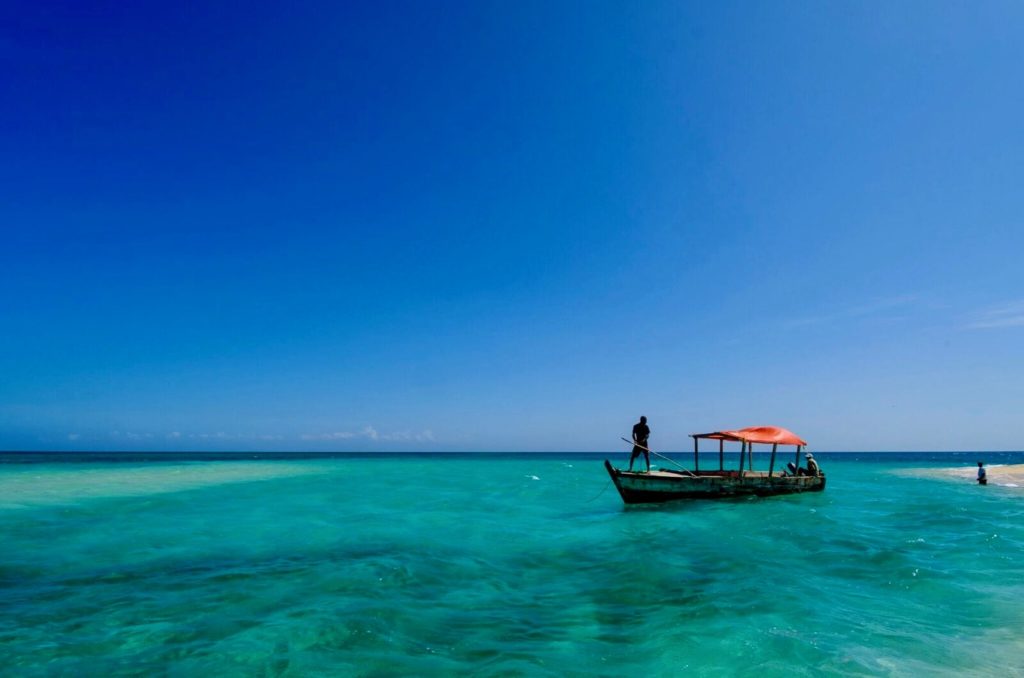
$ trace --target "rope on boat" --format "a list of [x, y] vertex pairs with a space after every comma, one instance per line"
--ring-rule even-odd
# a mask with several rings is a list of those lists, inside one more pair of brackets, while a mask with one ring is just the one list
[[592, 498], [583, 503], [589, 503], [596, 500], [598, 498], [605, 492], [612, 481], [609, 478], [609, 480], [601, 491], [596, 495]]

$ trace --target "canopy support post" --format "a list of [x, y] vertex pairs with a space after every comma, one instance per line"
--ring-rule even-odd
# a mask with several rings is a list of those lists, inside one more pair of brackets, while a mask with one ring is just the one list
[[801, 445], [797, 445], [796, 447], [795, 466], [796, 466], [798, 470], [800, 466], [800, 461]]
[[748, 470], [753, 471], [752, 445], [749, 441], [747, 446], [748, 456]]
[[694, 469], [695, 473], [699, 473], [699, 466], [698, 451], [699, 439], [695, 437], [694, 440]]
[[773, 471], [778, 444], [773, 442], [772, 452], [769, 470], [769, 475], [768, 473], [769, 480], [773, 475]]
[[720, 472], [724, 470], [724, 440], [719, 439], [719, 446], [720, 468]]
[[744, 463], [744, 459], [746, 452], [746, 441], [741, 441], [741, 449], [739, 457], [739, 478], [740, 476], [742, 479]]

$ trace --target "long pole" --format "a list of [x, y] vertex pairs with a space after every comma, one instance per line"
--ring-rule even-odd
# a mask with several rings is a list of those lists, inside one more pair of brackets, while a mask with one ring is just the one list
[[775, 460], [777, 448], [778, 447], [777, 443], [773, 443], [772, 452], [769, 471], [768, 477], [771, 478], [773, 474], [773, 471]]
[[622, 440], [648, 452], [669, 462], [677, 466], [690, 476], [693, 477], [698, 477], [683, 466], [674, 460], [651, 450], [646, 447], [623, 437]]
[[720, 467], [720, 472], [724, 470], [724, 440], [719, 439], [719, 445]]
[[699, 439], [694, 436], [694, 458], [695, 466], [694, 471], [699, 474], [699, 460], [698, 449]]

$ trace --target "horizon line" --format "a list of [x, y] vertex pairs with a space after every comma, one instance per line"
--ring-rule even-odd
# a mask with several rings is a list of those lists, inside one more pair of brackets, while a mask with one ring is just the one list
[[[0, 455], [7, 454], [305, 454], [328, 455], [380, 455], [399, 454], [406, 455], [453, 454], [481, 455], [492, 454], [591, 454], [628, 455], [629, 451], [587, 450], [395, 450], [190, 450], [125, 450], [105, 449], [83, 450], [61, 450], [57, 449], [37, 450], [0, 449]], [[862, 450], [816, 450], [813, 454], [851, 454], [866, 453], [889, 454], [912, 453], [952, 454], [985, 453], [1024, 453], [1024, 449], [966, 449], [936, 450], [922, 449], [900, 450], [864, 449]], [[663, 451], [658, 454], [675, 455], [694, 455], [692, 451]], [[716, 450], [700, 451], [701, 456], [719, 454]], [[771, 454], [771, 450], [754, 450], [754, 454]], [[738, 450], [730, 451], [726, 450], [725, 455], [737, 455], [742, 453]], [[776, 452], [778, 456], [793, 454], [792, 450]]]

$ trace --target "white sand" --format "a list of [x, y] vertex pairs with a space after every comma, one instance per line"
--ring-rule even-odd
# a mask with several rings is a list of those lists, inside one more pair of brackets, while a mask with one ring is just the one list
[[[961, 482], [976, 482], [977, 474], [977, 465], [946, 468], [921, 468], [901, 469], [893, 472], [898, 475], [938, 479]], [[1015, 464], [999, 465], [985, 465], [989, 485], [993, 485], [1017, 488], [1024, 488], [1024, 464]]]
[[14, 469], [5, 469], [0, 476], [0, 508], [22, 508], [45, 505], [65, 504], [88, 499], [140, 496], [180, 491], [231, 483], [258, 481], [324, 472], [324, 468], [313, 464], [294, 464], [278, 462], [188, 462], [179, 464], [154, 464], [135, 466], [108, 465], [91, 468], [63, 469], [56, 470], [48, 466], [35, 467], [31, 465]]

